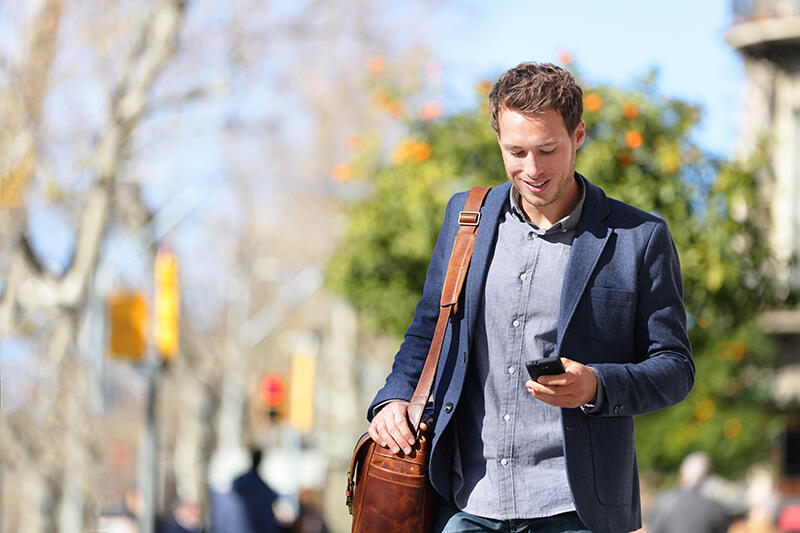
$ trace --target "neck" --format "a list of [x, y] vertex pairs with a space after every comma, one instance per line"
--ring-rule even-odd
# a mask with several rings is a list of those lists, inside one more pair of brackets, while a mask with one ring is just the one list
[[521, 198], [518, 192], [515, 191], [515, 198], [518, 204], [528, 221], [541, 228], [547, 228], [555, 224], [568, 215], [576, 207], [581, 195], [581, 188], [577, 181], [573, 181], [573, 183], [563, 194], [562, 201], [554, 204], [543, 206], [534, 206], [521, 203]]

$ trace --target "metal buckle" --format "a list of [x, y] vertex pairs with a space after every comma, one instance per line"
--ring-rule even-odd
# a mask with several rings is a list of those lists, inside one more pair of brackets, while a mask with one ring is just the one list
[[350, 514], [352, 515], [353, 513], [354, 494], [353, 493], [354, 487], [354, 483], [351, 476], [351, 472], [348, 472], [347, 477], [346, 502]]
[[[459, 217], [458, 224], [464, 226], [478, 226], [480, 220], [481, 214], [479, 211], [460, 211]], [[474, 221], [472, 217], [472, 216], [474, 216]]]

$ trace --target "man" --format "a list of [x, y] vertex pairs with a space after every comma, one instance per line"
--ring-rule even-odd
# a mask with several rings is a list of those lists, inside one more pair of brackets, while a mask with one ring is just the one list
[[[481, 210], [481, 220], [459, 310], [447, 327], [432, 398], [434, 423], [429, 478], [442, 500], [434, 527], [435, 532], [483, 531], [546, 532], [589, 531], [608, 533], [635, 530], [642, 525], [632, 417], [674, 404], [686, 397], [694, 382], [694, 366], [687, 337], [678, 257], [665, 221], [605, 196], [604, 192], [575, 171], [575, 156], [586, 135], [582, 115], [582, 92], [570, 74], [551, 64], [526, 63], [502, 74], [490, 93], [491, 115], [509, 182], [490, 191]], [[408, 451], [414, 440], [407, 423], [406, 409], [423, 364], [435, 326], [443, 281], [466, 192], [451, 198], [429, 267], [423, 294], [387, 381], [369, 408], [370, 434], [375, 441], [397, 453]], [[566, 373], [531, 380], [525, 376], [525, 361], [559, 355]]]
[[659, 497], [648, 522], [648, 532], [653, 533], [727, 533], [733, 517], [731, 512], [717, 500], [704, 493], [703, 486], [710, 474], [710, 461], [706, 453], [695, 452], [684, 458], [679, 471], [679, 487], [666, 492]]
[[262, 456], [261, 450], [253, 447], [250, 451], [251, 464], [250, 469], [233, 480], [230, 492], [216, 495], [212, 510], [212, 531], [219, 533], [277, 533], [283, 530], [277, 522], [273, 509], [278, 496], [264, 481], [259, 473]]

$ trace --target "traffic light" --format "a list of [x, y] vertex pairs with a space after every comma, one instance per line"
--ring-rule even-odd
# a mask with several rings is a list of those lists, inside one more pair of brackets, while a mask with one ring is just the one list
[[139, 291], [121, 291], [110, 296], [107, 303], [110, 328], [110, 343], [109, 348], [111, 356], [115, 358], [128, 359], [138, 362], [142, 359], [146, 351], [147, 337], [148, 309], [145, 296]]
[[154, 267], [154, 283], [155, 287], [154, 304], [154, 332], [153, 337], [155, 344], [165, 361], [169, 362], [177, 352], [179, 344], [179, 330], [180, 296], [178, 273], [178, 261], [174, 254], [169, 251], [160, 250], [156, 257]]
[[263, 401], [267, 406], [269, 410], [270, 421], [274, 422], [284, 410], [283, 410], [286, 393], [286, 386], [283, 380], [279, 375], [265, 375], [261, 380], [259, 386], [261, 397]]

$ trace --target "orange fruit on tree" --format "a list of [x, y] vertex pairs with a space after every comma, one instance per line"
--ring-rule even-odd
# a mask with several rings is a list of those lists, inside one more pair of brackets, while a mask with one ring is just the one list
[[641, 133], [637, 130], [631, 130], [626, 133], [625, 140], [626, 146], [632, 149], [636, 149], [642, 146], [643, 142], [643, 137]]
[[638, 106], [637, 108], [636, 104], [630, 101], [626, 101], [623, 105], [622, 110], [624, 117], [628, 119], [633, 119], [637, 117], [639, 113]]
[[378, 74], [382, 73], [385, 69], [385, 60], [379, 56], [370, 58], [367, 62], [367, 68], [370, 73], [374, 74]]
[[403, 108], [403, 103], [396, 99], [392, 99], [386, 103], [385, 108], [386, 112], [392, 117], [396, 117], [400, 116], [403, 112], [404, 106]]
[[428, 143], [423, 141], [419, 141], [414, 143], [411, 148], [412, 154], [417, 161], [421, 162], [427, 159], [431, 156], [432, 152], [432, 148]]
[[622, 167], [627, 167], [632, 165], [633, 161], [632, 156], [629, 151], [625, 150], [621, 150], [616, 156], [617, 164]]
[[600, 110], [603, 106], [603, 100], [597, 93], [591, 93], [586, 96], [584, 100], [584, 104], [587, 110], [591, 112], [596, 112]]
[[434, 101], [426, 104], [421, 107], [418, 113], [420, 120], [424, 121], [428, 121], [433, 120], [441, 116], [443, 112], [443, 106], [439, 101]]
[[338, 183], [342, 183], [348, 181], [352, 176], [352, 172], [348, 164], [341, 163], [334, 166], [331, 170], [331, 177], [334, 181]]

